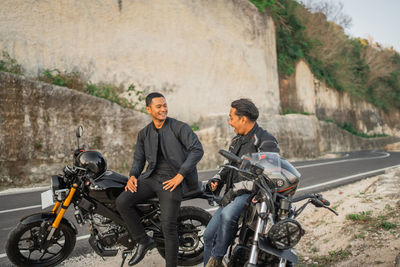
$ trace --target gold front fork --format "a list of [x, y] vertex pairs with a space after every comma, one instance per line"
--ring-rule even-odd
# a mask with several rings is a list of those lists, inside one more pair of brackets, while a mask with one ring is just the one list
[[53, 209], [53, 213], [55, 213], [59, 208], [61, 205], [61, 208], [59, 212], [57, 214], [56, 218], [53, 223], [52, 225], [53, 229], [57, 229], [59, 227], [59, 223], [60, 223], [65, 213], [68, 208], [75, 193], [78, 186], [77, 184], [73, 184], [71, 189], [67, 197], [63, 203], [62, 207], [60, 202], [58, 202], [56, 203]]
[[54, 214], [58, 214], [57, 213], [61, 204], [61, 202], [59, 201], [57, 201], [54, 206], [52, 210], [53, 215]]
[[[77, 184], [73, 184], [71, 189], [67, 197], [63, 203], [62, 206], [60, 201], [57, 201], [54, 207], [53, 208], [52, 213], [57, 215], [52, 225], [52, 229], [51, 229], [49, 234], [47, 237], [47, 241], [50, 241], [56, 229], [58, 228], [61, 221], [65, 213], [69, 206], [78, 186]], [[57, 213], [58, 209], [59, 211], [60, 206], [61, 206], [61, 210]]]

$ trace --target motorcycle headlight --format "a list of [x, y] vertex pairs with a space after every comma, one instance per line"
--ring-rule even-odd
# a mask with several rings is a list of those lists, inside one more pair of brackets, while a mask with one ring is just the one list
[[305, 232], [301, 227], [300, 223], [295, 220], [291, 219], [285, 219], [280, 221], [272, 226], [268, 234], [269, 239], [270, 238], [271, 242], [276, 248], [284, 250], [294, 247], [298, 243]]
[[60, 189], [60, 177], [57, 175], [53, 176], [51, 178], [51, 188], [53, 191], [54, 192], [59, 189]]

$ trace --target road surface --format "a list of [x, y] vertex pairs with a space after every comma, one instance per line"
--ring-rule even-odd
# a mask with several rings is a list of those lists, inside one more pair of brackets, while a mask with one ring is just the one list
[[[383, 173], [385, 169], [396, 166], [400, 166], [400, 152], [366, 151], [359, 151], [345, 154], [338, 158], [294, 162], [293, 164], [302, 175], [297, 195], [314, 192], [319, 192], [358, 180]], [[48, 189], [46, 188], [34, 188], [11, 193], [0, 192], [0, 266], [12, 266], [5, 253], [5, 244], [8, 234], [18, 223], [21, 218], [32, 213], [41, 212], [40, 199], [40, 193]], [[69, 258], [91, 253], [92, 251], [87, 241], [88, 237], [87, 225], [78, 228], [78, 240], [75, 248]], [[189, 205], [198, 206], [211, 212], [215, 211], [216, 207], [210, 207], [207, 201], [197, 199], [184, 202], [183, 205]], [[216, 170], [199, 172], [200, 180], [207, 180], [212, 177]], [[73, 209], [69, 209], [66, 214], [67, 218], [75, 223], [73, 215]]]

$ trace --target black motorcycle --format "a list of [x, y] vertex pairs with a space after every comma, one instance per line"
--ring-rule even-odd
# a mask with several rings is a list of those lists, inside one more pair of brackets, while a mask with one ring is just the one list
[[[231, 164], [227, 164], [220, 166], [235, 170], [245, 179], [253, 182], [252, 193], [248, 199], [248, 203], [243, 212], [241, 226], [235, 243], [231, 245], [227, 255], [229, 267], [282, 266], [292, 266], [299, 263], [295, 247], [305, 233], [299, 222], [295, 220], [306, 207], [310, 203], [319, 208], [324, 207], [338, 215], [336, 211], [329, 207], [330, 203], [319, 194], [307, 194], [293, 198], [299, 183], [300, 174], [295, 167], [276, 153], [266, 152], [255, 153], [241, 158], [225, 150], [220, 150], [220, 154], [227, 158]], [[308, 199], [298, 210], [293, 203]]]
[[[80, 125], [77, 130], [78, 148], [74, 153], [74, 163], [72, 167], [66, 166], [62, 175], [51, 176], [51, 189], [46, 192], [42, 193], [42, 207], [54, 205], [50, 212], [43, 212], [29, 215], [21, 219], [19, 223], [10, 233], [6, 245], [6, 253], [11, 262], [18, 266], [55, 266], [67, 258], [74, 248], [78, 231], [73, 223], [64, 217], [66, 210], [72, 205], [75, 209], [74, 215], [77, 223], [81, 225], [88, 223], [90, 232], [89, 244], [97, 254], [103, 257], [115, 256], [122, 247], [122, 266], [127, 255], [136, 249], [136, 243], [131, 239], [124, 222], [116, 210], [115, 201], [119, 194], [124, 191], [128, 178], [108, 169], [105, 158], [98, 151], [87, 151], [85, 146], [79, 147], [79, 140], [83, 133], [83, 129]], [[178, 265], [191, 266], [203, 262], [203, 233], [211, 217], [209, 213], [203, 209], [191, 206], [182, 206], [178, 218], [178, 228], [179, 242]], [[160, 204], [156, 197], [136, 206], [141, 216], [141, 222], [145, 227], [145, 231], [154, 238], [158, 252], [163, 256], [165, 255], [164, 240], [161, 228], [160, 217]], [[203, 186], [199, 183], [199, 188], [184, 194], [183, 201], [196, 198], [211, 199], [202, 190]]]

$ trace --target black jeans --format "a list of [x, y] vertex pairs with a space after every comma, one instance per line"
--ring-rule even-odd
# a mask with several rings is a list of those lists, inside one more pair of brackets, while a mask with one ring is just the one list
[[129, 231], [133, 239], [137, 241], [146, 235], [143, 225], [140, 222], [140, 218], [135, 208], [135, 205], [155, 196], [159, 198], [161, 213], [161, 224], [163, 235], [165, 239], [165, 254], [166, 266], [170, 267], [177, 266], [177, 257], [179, 242], [177, 228], [177, 218], [179, 214], [181, 199], [182, 201], [182, 183], [171, 192], [164, 190], [162, 182], [172, 178], [172, 177], [156, 175], [153, 175], [145, 179], [138, 180], [137, 192], [132, 193], [128, 190], [120, 194], [116, 200], [116, 206], [118, 211], [126, 224]]

